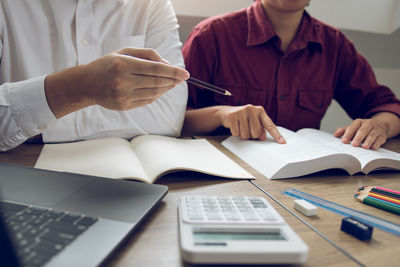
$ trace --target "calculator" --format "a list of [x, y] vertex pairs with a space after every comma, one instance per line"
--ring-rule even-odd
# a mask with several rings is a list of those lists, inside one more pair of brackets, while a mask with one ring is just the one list
[[179, 199], [178, 211], [179, 216], [180, 251], [184, 261], [196, 264], [292, 264], [306, 262], [309, 248], [268, 202], [265, 198], [250, 196], [184, 196]]

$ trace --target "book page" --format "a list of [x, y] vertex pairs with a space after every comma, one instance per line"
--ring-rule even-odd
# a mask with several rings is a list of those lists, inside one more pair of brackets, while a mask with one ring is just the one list
[[146, 181], [146, 175], [142, 168], [138, 159], [131, 149], [129, 141], [119, 138], [108, 138], [104, 139], [98, 139], [71, 143], [49, 144], [45, 144], [35, 165], [36, 168], [66, 172], [69, 172], [113, 178], [140, 178], [135, 180]]
[[[269, 135], [266, 141], [250, 140], [243, 140], [238, 137], [230, 137], [221, 143], [222, 144], [261, 173], [270, 179], [285, 178], [300, 176], [330, 168], [343, 168], [352, 173], [361, 168], [355, 159], [342, 154], [336, 150], [330, 147], [322, 145], [318, 142], [314, 142], [307, 138], [285, 128], [277, 127], [286, 140], [287, 144], [278, 144]], [[348, 162], [346, 165], [344, 161], [345, 157]]]
[[313, 140], [314, 140], [348, 154], [352, 155], [358, 159], [361, 163], [361, 167], [365, 173], [369, 173], [373, 169], [381, 167], [386, 167], [396, 169], [400, 169], [400, 154], [388, 150], [383, 148], [376, 150], [365, 149], [361, 147], [355, 147], [349, 144], [343, 144], [340, 138], [336, 138], [333, 134], [314, 129], [300, 129], [298, 133]]
[[140, 161], [148, 176], [152, 178], [152, 182], [162, 175], [171, 171], [184, 170], [197, 171], [208, 174], [229, 178], [250, 179], [255, 178], [205, 139], [179, 139], [165, 136], [147, 135], [135, 137], [131, 142], [132, 147]]

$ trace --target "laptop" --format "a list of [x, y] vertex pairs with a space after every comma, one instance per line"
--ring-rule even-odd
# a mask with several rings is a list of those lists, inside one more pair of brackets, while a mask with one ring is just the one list
[[10, 263], [15, 262], [15, 266], [97, 266], [105, 262], [110, 255], [118, 246], [143, 220], [167, 193], [168, 188], [162, 185], [120, 180], [70, 173], [50, 171], [15, 165], [0, 163], [0, 231], [2, 259], [5, 251]]

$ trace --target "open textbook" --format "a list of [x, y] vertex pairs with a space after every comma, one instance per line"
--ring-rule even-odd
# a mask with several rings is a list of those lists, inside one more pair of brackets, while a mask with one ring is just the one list
[[36, 168], [93, 175], [111, 178], [118, 178], [142, 181], [148, 183], [153, 183], [160, 177], [168, 173], [178, 171], [194, 171], [227, 178], [246, 179], [255, 179], [251, 175], [205, 139], [180, 139], [169, 137], [153, 135], [143, 135], [134, 138], [130, 141], [120, 138], [109, 138], [67, 143], [45, 144], [35, 165]]
[[332, 133], [328, 133], [314, 129], [302, 129], [296, 132], [291, 131], [278, 126], [279, 131], [286, 138], [287, 144], [279, 144], [275, 142], [270, 137], [266, 141], [250, 140], [243, 140], [238, 137], [229, 137], [221, 143], [224, 146], [266, 177], [270, 179], [290, 178], [297, 177], [329, 169], [344, 169], [351, 175], [360, 172], [367, 174], [373, 170], [386, 169], [395, 169], [400, 170], [400, 154], [381, 148], [375, 151], [366, 149], [359, 147], [354, 147], [348, 144], [343, 144], [339, 138], [334, 137]]

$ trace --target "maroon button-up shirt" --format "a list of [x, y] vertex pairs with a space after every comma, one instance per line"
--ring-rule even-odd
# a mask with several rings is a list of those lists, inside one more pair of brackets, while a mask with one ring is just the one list
[[239, 11], [207, 19], [195, 27], [183, 47], [186, 67], [193, 77], [203, 80], [229, 90], [233, 95], [232, 97], [221, 95], [189, 85], [189, 108], [197, 108], [215, 105], [241, 105], [250, 104], [263, 106], [267, 113], [276, 124], [292, 130], [304, 128], [319, 128], [321, 120], [334, 97], [352, 118], [366, 118], [377, 112], [387, 111], [400, 115], [400, 102], [388, 88], [377, 83], [372, 69], [366, 59], [356, 51], [354, 45], [340, 31], [313, 18], [305, 11], [297, 33], [285, 54], [280, 49], [281, 43], [265, 13], [260, 1], [256, 1], [252, 6]]

